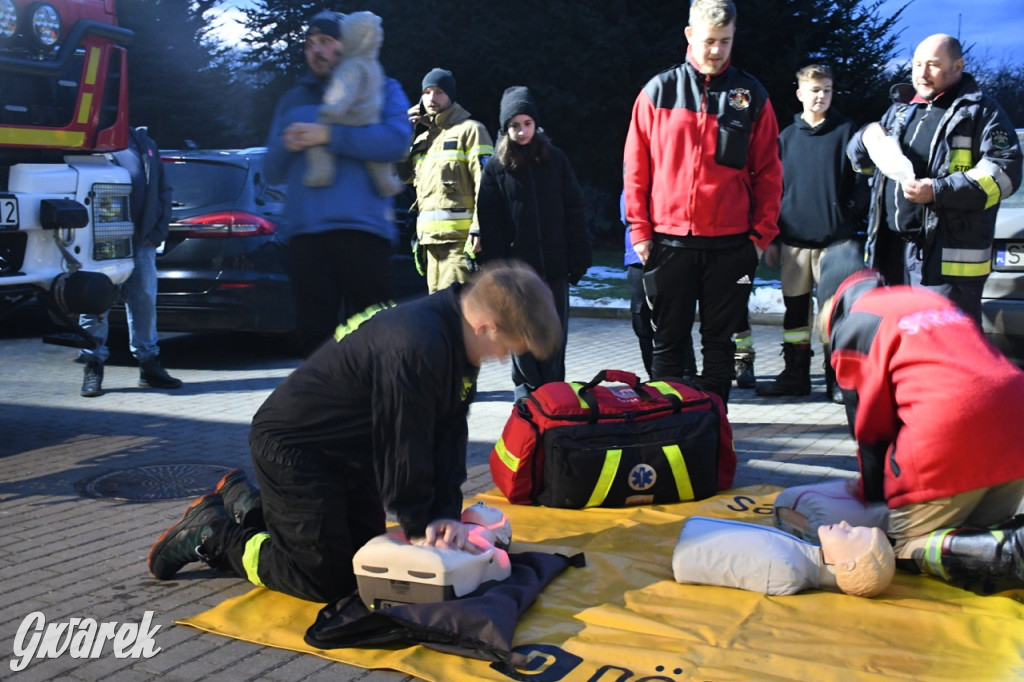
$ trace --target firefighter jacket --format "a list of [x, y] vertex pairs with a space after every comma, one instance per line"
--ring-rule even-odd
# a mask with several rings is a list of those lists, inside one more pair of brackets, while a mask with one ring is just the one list
[[421, 121], [427, 127], [416, 135], [407, 160], [399, 164], [399, 174], [402, 179], [413, 184], [417, 194], [416, 205], [418, 210], [417, 235], [422, 245], [466, 242], [470, 231], [477, 231], [475, 203], [484, 165], [493, 152], [492, 140], [485, 127], [480, 123], [470, 119], [470, 113], [454, 102], [449, 108], [432, 117], [424, 117]]
[[356, 315], [338, 329], [335, 341], [326, 343], [281, 383], [258, 410], [252, 424], [253, 437], [269, 438], [287, 448], [316, 454], [301, 466], [309, 467], [330, 459], [329, 475], [336, 475], [340, 467], [374, 472], [385, 509], [394, 513], [408, 537], [422, 537], [427, 524], [439, 518], [460, 519], [462, 506], [461, 484], [466, 480], [467, 413], [475, 391], [478, 368], [469, 361], [465, 348], [459, 284], [434, 294], [402, 305]]
[[712, 77], [700, 73], [690, 61], [658, 74], [646, 84], [635, 101], [624, 153], [624, 185], [627, 223], [631, 226], [633, 244], [652, 239], [654, 232], [686, 241], [688, 237], [722, 237], [746, 235], [763, 249], [778, 235], [778, 220], [782, 190], [782, 170], [778, 150], [778, 125], [765, 88], [754, 77], [731, 65]]
[[[957, 94], [940, 121], [930, 145], [931, 152], [927, 162], [927, 175], [933, 179], [935, 202], [923, 207], [923, 222], [920, 243], [924, 263], [922, 285], [937, 285], [948, 279], [984, 280], [991, 272], [994, 226], [1000, 201], [1013, 193], [1021, 183], [1022, 155], [1011, 121], [994, 100], [981, 92], [977, 83], [970, 75], [964, 74]], [[874, 166], [863, 143], [861, 130], [853, 136], [846, 150], [856, 171], [873, 175], [866, 252], [869, 265], [874, 266], [879, 229], [893, 229], [885, 224], [885, 187], [897, 192], [896, 185], [874, 171]], [[893, 103], [879, 122], [887, 134], [902, 142], [908, 122], [912, 117], [911, 107], [930, 107], [929, 102], [913, 101], [913, 88], [905, 85], [893, 87]]]
[[847, 278], [837, 293], [830, 320], [831, 359], [839, 386], [844, 390], [860, 465], [862, 493], [866, 501], [885, 500], [890, 508], [928, 501], [1024, 478], [1024, 444], [1015, 424], [1024, 398], [1024, 374], [985, 339], [976, 322], [942, 295], [921, 287], [883, 286], [876, 272], [867, 270]]

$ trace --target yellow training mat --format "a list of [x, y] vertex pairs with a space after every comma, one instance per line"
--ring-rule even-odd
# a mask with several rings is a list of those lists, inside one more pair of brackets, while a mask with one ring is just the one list
[[536, 682], [730, 680], [954, 680], [991, 681], [1024, 680], [1024, 589], [982, 596], [928, 577], [900, 573], [884, 595], [870, 600], [828, 592], [809, 592], [777, 598], [728, 588], [676, 584], [672, 578], [671, 555], [684, 519], [695, 515], [730, 518], [768, 524], [778, 487], [756, 486], [730, 491], [701, 502], [617, 509], [566, 510], [510, 505], [496, 491], [473, 498], [504, 510], [511, 520], [514, 539], [512, 550], [586, 552], [587, 568], [569, 568], [552, 582], [522, 619], [515, 636], [516, 650], [527, 657], [530, 665], [511, 677], [490, 663], [442, 653], [421, 646], [322, 650], [308, 647], [302, 637], [322, 606], [259, 588], [180, 623], [245, 641], [309, 653], [364, 668], [391, 669], [437, 682], [469, 682], [518, 679]]

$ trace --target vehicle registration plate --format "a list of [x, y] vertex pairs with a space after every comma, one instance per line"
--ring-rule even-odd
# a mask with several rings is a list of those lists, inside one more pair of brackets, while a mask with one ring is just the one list
[[16, 197], [8, 195], [0, 195], [0, 230], [15, 230], [19, 229], [19, 222], [18, 201]]
[[994, 268], [997, 270], [1002, 270], [1011, 271], [1020, 270], [1024, 271], [1024, 242], [1007, 242], [997, 246], [995, 253]]

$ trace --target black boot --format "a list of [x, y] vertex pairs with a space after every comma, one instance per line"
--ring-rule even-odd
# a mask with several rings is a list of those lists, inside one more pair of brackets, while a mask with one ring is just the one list
[[824, 362], [823, 366], [825, 377], [825, 388], [826, 400], [838, 404], [845, 404], [845, 399], [841, 389], [837, 384], [835, 372], [830, 360], [831, 356], [830, 351], [826, 345], [824, 352]]
[[933, 552], [925, 550], [922, 569], [926, 572], [949, 581], [969, 585], [980, 582], [984, 591], [991, 591], [1003, 585], [1024, 587], [1024, 515], [1018, 515], [1005, 524], [992, 528], [963, 527], [955, 529], [934, 531], [928, 538], [930, 543], [941, 543], [939, 554], [939, 565], [934, 564]]
[[178, 379], [171, 377], [162, 366], [157, 355], [140, 360], [140, 373], [139, 386], [149, 388], [174, 389], [182, 387], [182, 382]]
[[747, 389], [756, 387], [756, 379], [754, 369], [755, 352], [751, 351], [738, 352], [734, 356], [734, 378], [737, 387]]
[[756, 392], [758, 395], [771, 397], [782, 396], [807, 396], [810, 392], [810, 359], [813, 353], [808, 342], [799, 344], [787, 342], [782, 344], [785, 367], [782, 372], [770, 383], [758, 385]]
[[104, 366], [102, 362], [97, 360], [90, 360], [85, 365], [83, 383], [81, 388], [80, 395], [84, 397], [95, 397], [103, 394], [102, 387], [102, 382], [104, 375]]
[[251, 521], [247, 524], [246, 519], [250, 512], [256, 513], [261, 511], [261, 507], [259, 491], [248, 482], [245, 473], [242, 469], [234, 469], [221, 478], [216, 487], [215, 492], [221, 496], [228, 515], [238, 524], [251, 525]]
[[164, 532], [150, 550], [147, 563], [150, 571], [157, 579], [166, 580], [171, 578], [188, 563], [202, 560], [210, 563], [214, 558], [205, 554], [202, 548], [204, 542], [213, 536], [223, 524], [230, 524], [231, 520], [226, 511], [221, 496], [215, 493], [210, 493], [199, 498], [190, 505], [181, 520]]

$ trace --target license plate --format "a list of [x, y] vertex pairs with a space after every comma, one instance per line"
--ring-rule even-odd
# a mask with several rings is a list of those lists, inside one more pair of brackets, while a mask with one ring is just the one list
[[995, 270], [1014, 271], [1019, 270], [1024, 271], [1024, 242], [1007, 242], [996, 246], [994, 266]]
[[12, 196], [0, 196], [0, 229], [5, 230], [15, 230], [19, 229], [19, 221], [18, 202], [16, 197]]

